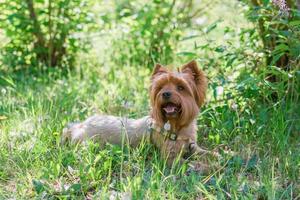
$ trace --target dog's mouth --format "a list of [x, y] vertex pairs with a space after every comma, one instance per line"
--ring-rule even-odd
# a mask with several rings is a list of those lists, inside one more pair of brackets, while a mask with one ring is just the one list
[[174, 103], [169, 102], [167, 103], [162, 105], [162, 109], [163, 113], [167, 116], [173, 116], [180, 112], [181, 110], [181, 106]]

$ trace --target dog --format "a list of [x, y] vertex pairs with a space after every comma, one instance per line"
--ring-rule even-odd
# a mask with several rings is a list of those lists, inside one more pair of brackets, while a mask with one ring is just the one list
[[102, 144], [108, 143], [120, 145], [125, 141], [132, 146], [137, 146], [144, 138], [148, 138], [152, 144], [158, 148], [162, 156], [170, 167], [176, 160], [183, 161], [183, 156], [187, 154], [206, 153], [206, 151], [201, 149], [197, 144], [197, 128], [196, 119], [198, 115], [200, 107], [204, 104], [207, 87], [207, 80], [202, 70], [199, 69], [196, 61], [192, 61], [182, 66], [178, 71], [171, 71], [160, 64], [155, 65], [151, 78], [151, 84], [149, 89], [151, 110], [149, 115], [139, 119], [130, 119], [119, 117], [103, 115], [96, 115], [89, 118], [82, 122], [71, 124], [63, 130], [63, 141], [70, 140], [74, 142], [83, 142], [89, 138]]

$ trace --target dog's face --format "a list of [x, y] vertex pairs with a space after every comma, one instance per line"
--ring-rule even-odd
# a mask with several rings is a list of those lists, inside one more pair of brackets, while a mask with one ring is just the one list
[[197, 67], [197, 63], [195, 61], [191, 61], [191, 62], [181, 67], [180, 72], [173, 72], [168, 70], [159, 64], [156, 65], [151, 78], [150, 97], [151, 101], [152, 113], [152, 117], [161, 125], [167, 121], [175, 121], [175, 123], [182, 127], [190, 124], [192, 120], [196, 117], [199, 111], [200, 106], [204, 103], [205, 95], [207, 84], [206, 78], [202, 71]]

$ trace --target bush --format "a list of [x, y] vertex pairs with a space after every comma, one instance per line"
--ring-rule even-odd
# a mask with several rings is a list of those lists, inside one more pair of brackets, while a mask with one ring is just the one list
[[116, 1], [115, 15], [115, 19], [116, 24], [121, 24], [120, 30], [121, 32], [121, 37], [113, 42], [114, 52], [114, 58], [117, 63], [121, 65], [132, 63], [138, 66], [147, 66], [152, 69], [154, 62], [170, 63], [173, 62], [174, 52], [185, 28], [189, 26], [192, 18], [196, 17], [200, 12], [202, 8], [198, 8], [192, 0], [183, 1], [165, 0], [160, 1], [158, 0], [145, 3], [142, 1], [125, 1]]
[[265, 85], [265, 96], [267, 100], [275, 101], [283, 99], [290, 99], [293, 101], [298, 99], [299, 95], [300, 75], [299, 77], [300, 61], [300, 22], [299, 24], [300, 16], [300, 5], [298, 5], [297, 1], [291, 0], [281, 0], [265, 1], [253, 0], [251, 1], [246, 1], [249, 7], [247, 13], [248, 19], [256, 25], [256, 30], [259, 34], [262, 45], [260, 51], [264, 53], [264, 58], [265, 64], [259, 67], [257, 71], [266, 80]]
[[248, 19], [249, 19], [256, 24], [263, 46], [263, 50], [266, 58], [265, 61], [269, 71], [267, 74], [267, 79], [272, 82], [279, 82], [282, 80], [281, 75], [285, 75], [284, 70], [295, 74], [297, 68], [299, 68], [300, 62], [300, 20], [300, 5], [297, 5], [297, 1], [293, 0], [281, 0], [265, 1], [253, 0], [251, 1], [246, 1], [249, 6], [249, 9], [247, 13]]
[[13, 68], [28, 66], [33, 66], [44, 65], [48, 67], [62, 66], [65, 64], [72, 66], [76, 53], [80, 50], [85, 49], [86, 45], [79, 40], [80, 32], [85, 31], [94, 19], [88, 11], [89, 6], [86, 1], [74, 0], [57, 0], [53, 1], [49, 0], [22, 0], [10, 1], [6, 0], [0, 6], [1, 11], [0, 16], [0, 28], [4, 30], [9, 41], [1, 51], [2, 57], [2, 62]]

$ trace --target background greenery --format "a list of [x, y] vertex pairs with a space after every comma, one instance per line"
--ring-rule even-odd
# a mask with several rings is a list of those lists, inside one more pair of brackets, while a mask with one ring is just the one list
[[[241, 1], [155, 0], [151, 1], [133, 0], [104, 1], [36, 0], [13, 1], [1, 0], [0, 5], [0, 48], [0, 199], [29, 199], [33, 198], [58, 199], [129, 198], [138, 199], [300, 199], [300, 182], [299, 178], [300, 160], [300, 104], [299, 100], [300, 86], [300, 20], [299, 1], [272, 1], [265, 0]], [[104, 150], [92, 143], [85, 145], [60, 145], [61, 130], [69, 121], [82, 120], [95, 113], [105, 113], [137, 118], [146, 115], [149, 111], [148, 93], [149, 77], [154, 63], [170, 64], [173, 69], [195, 58], [208, 77], [209, 83], [207, 101], [198, 118], [199, 145], [209, 149], [219, 149], [222, 156], [219, 160], [207, 158], [212, 170], [208, 175], [191, 169], [186, 165], [172, 169], [166, 168], [157, 151], [147, 143], [136, 149], [107, 145]], [[230, 150], [234, 155], [223, 153]]]

